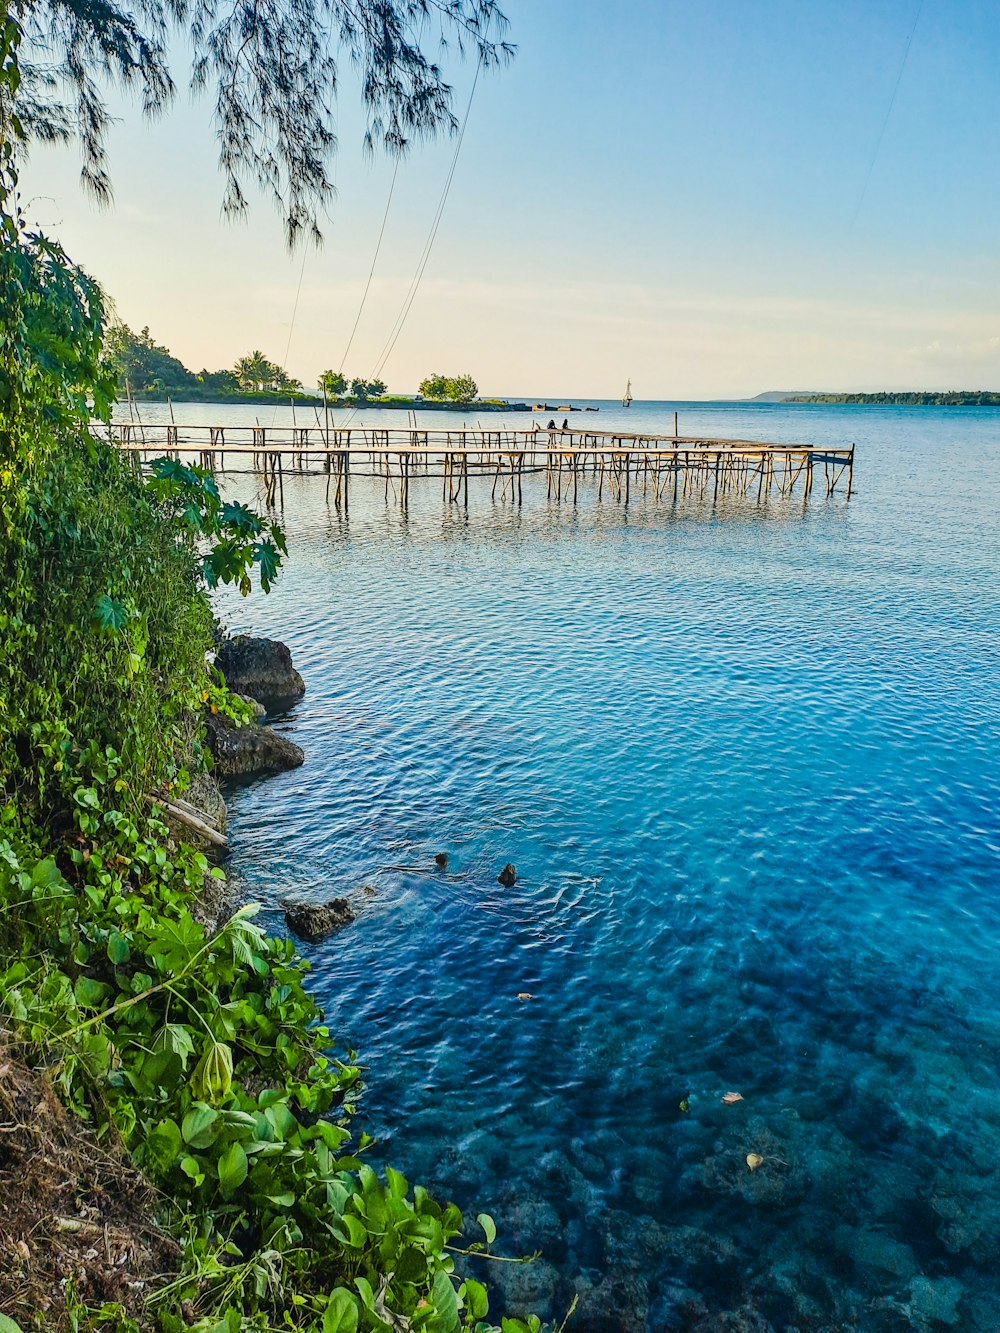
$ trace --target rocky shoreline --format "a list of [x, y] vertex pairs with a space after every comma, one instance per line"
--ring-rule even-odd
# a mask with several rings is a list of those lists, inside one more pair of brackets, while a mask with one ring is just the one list
[[[305, 682], [294, 666], [289, 648], [281, 641], [242, 635], [223, 641], [215, 661], [229, 689], [253, 710], [253, 719], [240, 723], [220, 711], [205, 715], [206, 742], [213, 759], [213, 772], [197, 774], [182, 801], [178, 797], [163, 803], [164, 818], [174, 835], [216, 854], [229, 850], [225, 836], [227, 809], [220, 780], [268, 776], [300, 767], [306, 758], [303, 749], [262, 721], [268, 714], [292, 704], [305, 694]], [[348, 899], [340, 897], [317, 903], [296, 901], [283, 904], [285, 924], [295, 936], [316, 944], [356, 918]], [[218, 929], [237, 907], [239, 895], [229, 875], [218, 876], [219, 866], [207, 876], [194, 914], [210, 930]]]

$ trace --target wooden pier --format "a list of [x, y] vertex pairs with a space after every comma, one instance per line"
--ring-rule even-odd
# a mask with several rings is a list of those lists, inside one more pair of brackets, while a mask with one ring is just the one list
[[740, 497], [759, 504], [772, 495], [810, 497], [818, 475], [826, 497], [841, 488], [850, 499], [853, 480], [854, 445], [835, 447], [688, 436], [667, 436], [600, 431], [497, 428], [432, 429], [313, 426], [210, 426], [127, 422], [96, 429], [141, 462], [156, 455], [185, 456], [212, 471], [249, 471], [262, 477], [267, 503], [281, 502], [285, 473], [318, 473], [326, 477], [326, 495], [337, 508], [348, 509], [351, 477], [374, 476], [384, 480], [386, 497], [407, 508], [413, 480], [437, 478], [444, 501], [468, 506], [471, 477], [491, 482], [491, 499], [520, 504], [526, 477], [544, 475], [548, 499], [576, 503], [584, 481], [596, 482], [597, 497], [628, 505], [635, 496], [670, 502]]

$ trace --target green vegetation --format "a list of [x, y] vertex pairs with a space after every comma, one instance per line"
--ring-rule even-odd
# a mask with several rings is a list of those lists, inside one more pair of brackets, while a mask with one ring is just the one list
[[258, 393], [266, 391], [277, 392], [297, 391], [302, 389], [302, 382], [288, 375], [284, 368], [268, 359], [259, 349], [255, 350], [238, 360], [232, 372], [238, 385], [241, 390]]
[[386, 392], [386, 384], [381, 380], [376, 378], [369, 381], [356, 377], [351, 380], [350, 387], [351, 396], [357, 401], [366, 402], [371, 399], [378, 399], [384, 396]]
[[[162, 794], [183, 791], [203, 765], [201, 710], [222, 709], [242, 723], [247, 711], [207, 665], [214, 631], [207, 589], [220, 581], [267, 591], [279, 568], [285, 542], [277, 525], [221, 498], [210, 474], [163, 458], [148, 480], [87, 430], [91, 412], [106, 420], [114, 392], [101, 291], [53, 241], [24, 229], [15, 195], [21, 124], [8, 111], [18, 92], [20, 28], [9, 8], [0, 27], [0, 642], [0, 1028], [15, 1042], [18, 1058], [43, 1072], [64, 1103], [109, 1145], [122, 1144], [159, 1191], [163, 1221], [181, 1241], [176, 1274], [144, 1295], [88, 1310], [65, 1288], [47, 1313], [24, 1301], [0, 1316], [4, 1330], [230, 1333], [284, 1329], [308, 1333], [488, 1331], [488, 1297], [481, 1283], [455, 1276], [453, 1255], [464, 1220], [390, 1169], [381, 1177], [361, 1159], [369, 1140], [352, 1122], [359, 1070], [336, 1054], [289, 941], [267, 937], [245, 907], [212, 936], [192, 910], [212, 871], [204, 855], [171, 839], [161, 817]], [[495, 1240], [495, 1226], [485, 1214], [477, 1221], [483, 1240], [457, 1247], [460, 1253], [482, 1252]], [[505, 1333], [537, 1331], [538, 1321], [503, 1320]], [[161, 352], [144, 333], [144, 356]]]
[[293, 378], [279, 365], [271, 361], [258, 349], [240, 358], [232, 369], [192, 372], [166, 348], [153, 340], [147, 326], [137, 335], [123, 323], [110, 327], [105, 338], [104, 355], [115, 381], [117, 396], [131, 396], [138, 400], [163, 400], [168, 397], [189, 401], [287, 402], [291, 398], [313, 403], [313, 396], [303, 394], [301, 382]]
[[450, 377], [435, 373], [421, 381], [418, 391], [425, 399], [449, 401], [463, 403], [470, 402], [475, 399], [478, 393], [478, 387], [474, 379], [469, 375]]
[[786, 397], [782, 401], [794, 403], [812, 403], [878, 405], [990, 406], [1000, 406], [1000, 392], [980, 390], [976, 391], [928, 391], [839, 394], [805, 394]]

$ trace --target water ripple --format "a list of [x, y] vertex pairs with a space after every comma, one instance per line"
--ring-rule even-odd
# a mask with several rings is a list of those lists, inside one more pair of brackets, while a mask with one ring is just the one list
[[[559, 1316], [577, 1289], [583, 1329], [1000, 1329], [995, 1257], [1000, 1239], [997, 967], [1000, 962], [1000, 717], [996, 413], [705, 410], [701, 429], [859, 441], [858, 494], [851, 500], [711, 511], [638, 503], [627, 512], [587, 494], [575, 512], [532, 491], [522, 512], [474, 499], [468, 518], [442, 509], [436, 487], [416, 491], [408, 518], [385, 508], [377, 483], [356, 487], [349, 523], [326, 512], [320, 481], [285, 478], [292, 558], [276, 595], [249, 603], [220, 599], [229, 622], [287, 640], [309, 688], [282, 723], [308, 753], [304, 768], [233, 794], [233, 852], [254, 893], [272, 908], [285, 893], [349, 894], [360, 910], [357, 925], [307, 953], [334, 1031], [369, 1064], [363, 1112], [388, 1158], [464, 1206], [494, 1212], [508, 1251], [543, 1250], [542, 1264], [490, 1273], [500, 1306]], [[513, 890], [495, 882], [506, 860], [519, 867]], [[749, 1174], [748, 1150], [766, 1161]]]

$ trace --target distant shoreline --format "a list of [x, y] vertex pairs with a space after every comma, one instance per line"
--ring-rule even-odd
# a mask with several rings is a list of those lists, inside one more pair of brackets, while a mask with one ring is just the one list
[[[430, 400], [398, 396], [363, 399], [348, 396], [327, 399], [328, 406], [332, 409], [439, 411], [531, 411], [530, 404], [494, 399], [476, 399], [468, 401]], [[318, 409], [323, 408], [323, 399], [313, 394], [265, 391], [229, 393], [199, 393], [186, 389], [182, 396], [148, 392], [132, 396], [135, 403], [195, 403], [249, 405], [303, 406]]]
[[790, 395], [781, 399], [782, 403], [840, 404], [881, 406], [885, 405], [906, 406], [1000, 406], [1000, 392], [990, 391], [954, 391], [937, 393], [929, 392], [890, 392], [845, 394], [823, 393]]

